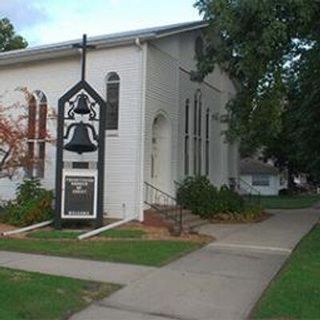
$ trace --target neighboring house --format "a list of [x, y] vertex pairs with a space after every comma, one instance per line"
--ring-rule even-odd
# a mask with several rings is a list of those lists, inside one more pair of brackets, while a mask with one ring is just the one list
[[[86, 79], [97, 91], [111, 103], [112, 108], [107, 109], [105, 178], [105, 211], [108, 216], [116, 218], [133, 217], [143, 220], [144, 198], [144, 181], [149, 182], [167, 193], [174, 194], [174, 183], [189, 175], [207, 175], [217, 187], [228, 183], [230, 177], [238, 177], [238, 149], [236, 144], [227, 144], [224, 133], [228, 129], [226, 103], [236, 93], [233, 81], [218, 67], [201, 82], [196, 76], [196, 54], [200, 54], [203, 48], [202, 33], [207, 25], [203, 22], [193, 22], [89, 38], [88, 43], [97, 47], [87, 53], [87, 70]], [[80, 79], [80, 53], [73, 46], [76, 41], [62, 43], [0, 53], [0, 86], [1, 102], [7, 104], [22, 101], [22, 95], [14, 90], [18, 87], [25, 86], [34, 93], [36, 108], [29, 115], [29, 126], [34, 122], [34, 117], [43, 118], [47, 105], [56, 109], [58, 99]], [[36, 136], [28, 137], [30, 156], [42, 159], [42, 166], [30, 169], [28, 173], [39, 177], [47, 188], [54, 188], [55, 174], [55, 147]], [[16, 181], [0, 180], [0, 198], [13, 198]], [[48, 119], [46, 126], [55, 134], [57, 121]], [[78, 156], [78, 161], [90, 161], [91, 154], [78, 155], [72, 154], [73, 159]]]
[[[285, 187], [282, 183], [280, 174], [277, 168], [269, 164], [264, 163], [258, 160], [247, 158], [240, 160], [240, 189], [245, 192], [252, 193], [258, 192], [262, 195], [279, 195], [279, 190]], [[252, 188], [250, 192], [250, 187]]]

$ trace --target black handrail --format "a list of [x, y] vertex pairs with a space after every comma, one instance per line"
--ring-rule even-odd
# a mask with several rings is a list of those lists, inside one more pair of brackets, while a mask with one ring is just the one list
[[165, 215], [166, 218], [172, 220], [177, 228], [178, 235], [182, 234], [183, 228], [183, 208], [178, 203], [176, 198], [147, 182], [144, 183], [145, 191], [144, 202], [151, 207], [161, 214]]
[[238, 184], [240, 187], [241, 183], [246, 186], [249, 190], [253, 191], [254, 192], [249, 192], [251, 195], [254, 194], [258, 196], [262, 196], [261, 195], [260, 191], [253, 187], [253, 186], [243, 179], [239, 177], [238, 178]]

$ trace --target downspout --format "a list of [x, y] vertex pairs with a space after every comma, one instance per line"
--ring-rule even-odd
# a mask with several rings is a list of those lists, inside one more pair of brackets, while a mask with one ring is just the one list
[[139, 210], [139, 214], [138, 218], [141, 223], [144, 219], [144, 161], [145, 127], [145, 121], [146, 99], [146, 87], [147, 65], [147, 51], [148, 47], [146, 42], [142, 45], [139, 38], [135, 38], [135, 45], [142, 51], [141, 68], [142, 81], [141, 86], [141, 91], [140, 126], [140, 138], [138, 154], [138, 162], [140, 166], [138, 175], [137, 179], [138, 183], [138, 188]]
[[135, 45], [141, 50], [143, 50], [143, 45], [142, 45], [139, 37], [138, 36], [135, 40]]

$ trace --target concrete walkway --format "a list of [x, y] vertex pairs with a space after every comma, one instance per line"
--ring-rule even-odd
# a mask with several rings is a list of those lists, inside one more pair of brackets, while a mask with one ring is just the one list
[[186, 320], [245, 319], [271, 280], [276, 274], [301, 238], [312, 228], [319, 219], [320, 211], [311, 209], [307, 210], [273, 211], [274, 216], [262, 223], [247, 225], [205, 225], [198, 230], [203, 233], [217, 236], [217, 241], [164, 267], [156, 270], [105, 299], [72, 317], [73, 320], [103, 319], [112, 320], [166, 320], [173, 319]]
[[0, 266], [3, 267], [21, 270], [37, 272], [53, 275], [63, 276], [93, 281], [114, 283], [118, 284], [127, 285], [138, 280], [146, 276], [150, 273], [156, 270], [156, 268], [117, 263], [102, 262], [87, 260], [39, 255], [0, 251]]
[[122, 284], [127, 286], [105, 299], [95, 303], [85, 310], [71, 317], [71, 320], [204, 320], [243, 319], [247, 318], [252, 308], [272, 279], [279, 270], [299, 241], [319, 221], [320, 210], [312, 209], [301, 210], [271, 211], [275, 215], [262, 223], [246, 225], [206, 225], [199, 228], [199, 232], [215, 236], [218, 240], [203, 248], [188, 255], [162, 268], [154, 268], [114, 263], [97, 262], [85, 260], [6, 252], [0, 252], [0, 266], [17, 269], [98, 281], [104, 281]]

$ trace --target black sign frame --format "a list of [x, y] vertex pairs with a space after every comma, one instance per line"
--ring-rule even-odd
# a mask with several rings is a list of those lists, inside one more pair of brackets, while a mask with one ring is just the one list
[[74, 170], [63, 170], [63, 188], [61, 210], [61, 214], [63, 219], [96, 219], [97, 215], [97, 170]]

